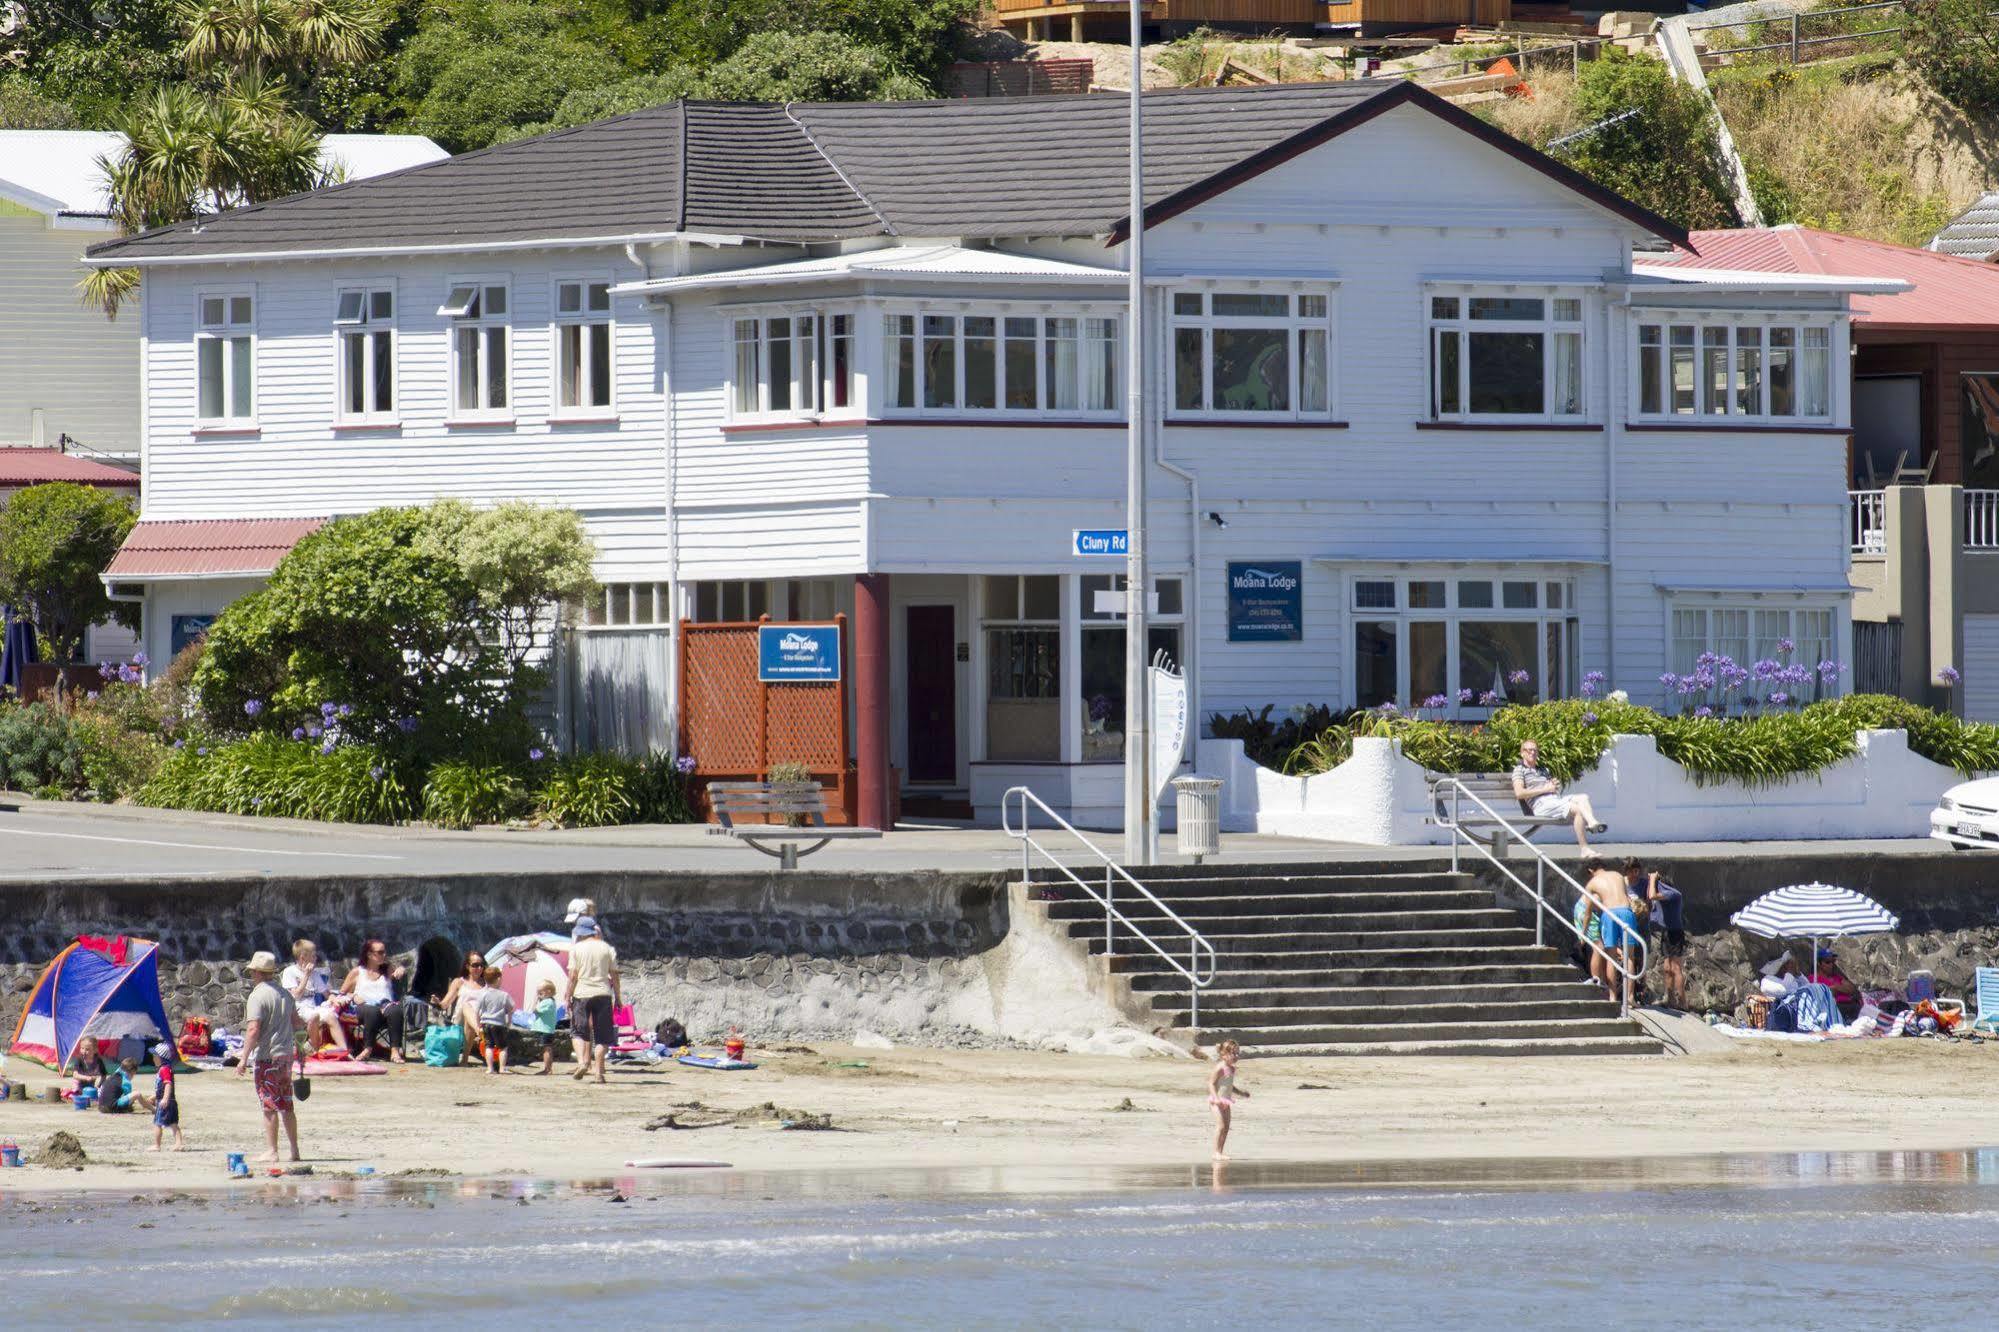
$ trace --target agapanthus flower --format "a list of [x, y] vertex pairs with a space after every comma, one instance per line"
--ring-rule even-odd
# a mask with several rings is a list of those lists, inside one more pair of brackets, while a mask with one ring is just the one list
[[1937, 678], [1946, 686], [1954, 687], [1962, 681], [1961, 672], [1953, 666], [1946, 665], [1937, 671]]
[[1791, 701], [1791, 696], [1782, 690], [1773, 692], [1768, 696], [1767, 701], [1770, 705], [1782, 707]]
[[1458, 700], [1461, 705], [1468, 705], [1472, 703], [1475, 697], [1475, 692], [1469, 688], [1461, 688], [1458, 692]]
[[306, 730], [302, 727], [294, 727], [291, 733], [291, 738], [295, 741], [303, 741], [306, 737]]
[[263, 712], [265, 705], [261, 700], [253, 698], [245, 701], [243, 708], [244, 713], [251, 718], [255, 718]]
[[538, 747], [533, 747], [528, 752], [528, 759], [532, 762], [540, 762], [545, 756], [545, 751]]
[[338, 707], [335, 703], [329, 702], [322, 702], [319, 709], [322, 716], [330, 719], [337, 714]]
[[337, 710], [337, 715], [342, 718], [346, 718], [352, 715], [353, 710], [351, 705], [342, 703]]
[[396, 725], [405, 734], [413, 734], [418, 728], [418, 720], [413, 717], [398, 718]]
[[98, 671], [101, 678], [108, 681], [116, 677], [118, 669], [117, 664], [106, 661], [99, 666]]
[[172, 743], [172, 748], [177, 751], [183, 750], [186, 743], [185, 739], [177, 739]]
[[1829, 684], [1836, 680], [1841, 670], [1840, 662], [1828, 659], [1820, 662], [1817, 668], [1817, 672], [1822, 681]]
[[1449, 698], [1443, 694], [1435, 694], [1426, 698], [1420, 706], [1426, 709], [1442, 709], [1449, 705]]
[[333, 753], [336, 747], [336, 741], [329, 736], [321, 745], [319, 751], [323, 755], [329, 755]]
[[1489, 707], [1497, 706], [1501, 701], [1500, 695], [1494, 691], [1487, 691], [1480, 695], [1478, 701], [1480, 706]]
[[204, 757], [208, 755], [209, 750], [205, 747], [198, 747], [196, 752], [198, 756]]
[[132, 662], [134, 665], [142, 668], [150, 664], [150, 660], [147, 654], [142, 651], [133, 653]]
[[1597, 723], [1599, 719], [1597, 714], [1593, 711], [1586, 711], [1581, 718], [1586, 725], [1593, 725]]
[[1712, 707], [1707, 705], [1703, 705], [1696, 708], [1693, 715], [1698, 718], [1711, 718], [1715, 715]]
[[369, 773], [371, 779], [379, 781], [383, 774], [384, 770], [381, 766], [377, 765], [370, 768]]
[[1662, 687], [1670, 692], [1679, 687], [1681, 678], [1669, 670], [1659, 676], [1659, 681]]
[[1528, 671], [1521, 669], [1509, 673], [1507, 677], [1508, 683], [1518, 686], [1524, 686], [1530, 683], [1531, 677]]
[[308, 724], [305, 728], [306, 737], [314, 739], [319, 739], [324, 733], [324, 728], [316, 724]]
[[1779, 657], [1787, 657], [1796, 651], [1794, 641], [1788, 638], [1781, 638], [1777, 644], [1776, 651]]
[[692, 755], [678, 757], [675, 763], [676, 770], [683, 776], [692, 774], [698, 765]]

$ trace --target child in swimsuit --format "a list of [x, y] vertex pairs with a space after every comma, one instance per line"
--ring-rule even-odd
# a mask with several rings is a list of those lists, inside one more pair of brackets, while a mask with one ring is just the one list
[[1235, 1086], [1236, 1071], [1240, 1048], [1235, 1040], [1226, 1040], [1217, 1048], [1217, 1060], [1208, 1080], [1209, 1102], [1215, 1113], [1217, 1124], [1213, 1156], [1218, 1161], [1227, 1160], [1225, 1148], [1231, 1125], [1232, 1110], [1237, 1098], [1247, 1099], [1250, 1095], [1249, 1090]]

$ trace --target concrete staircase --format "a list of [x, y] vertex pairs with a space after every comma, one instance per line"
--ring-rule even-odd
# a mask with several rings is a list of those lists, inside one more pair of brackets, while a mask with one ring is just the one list
[[[1231, 1036], [1251, 1055], [1409, 1054], [1657, 1054], [1663, 1049], [1554, 946], [1536, 946], [1532, 917], [1501, 906], [1467, 874], [1419, 872], [1389, 864], [1156, 867], [1134, 876], [1213, 944], [1218, 954], [1216, 981], [1201, 994], [1199, 1026], [1192, 1024], [1188, 982], [1121, 925], [1108, 959], [1103, 909], [1051, 869], [1039, 869], [1024, 895], [1026, 908], [1091, 955], [1092, 970], [1107, 996], [1138, 1023], [1203, 1046]], [[1186, 935], [1125, 886], [1118, 908], [1135, 921], [1158, 920], [1151, 937], [1181, 957]]]

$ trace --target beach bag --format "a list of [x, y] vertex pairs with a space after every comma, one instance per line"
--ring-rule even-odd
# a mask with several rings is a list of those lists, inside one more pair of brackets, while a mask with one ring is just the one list
[[655, 1032], [655, 1043], [671, 1049], [683, 1048], [689, 1044], [687, 1030], [677, 1019], [669, 1017], [659, 1023]]
[[184, 1019], [183, 1028], [178, 1041], [178, 1049], [184, 1056], [205, 1057], [211, 1053], [212, 1034], [209, 1021], [204, 1017], [190, 1016]]
[[462, 1030], [455, 1026], [433, 1024], [427, 1028], [424, 1040], [424, 1064], [431, 1067], [447, 1067], [457, 1065], [463, 1053], [464, 1039]]

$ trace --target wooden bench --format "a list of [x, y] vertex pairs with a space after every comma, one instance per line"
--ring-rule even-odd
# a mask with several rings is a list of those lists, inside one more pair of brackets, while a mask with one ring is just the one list
[[[798, 856], [812, 854], [834, 840], [880, 838], [879, 830], [860, 828], [831, 828], [826, 825], [824, 790], [814, 782], [750, 783], [711, 783], [707, 788], [710, 806], [719, 822], [708, 830], [713, 834], [735, 837], [758, 851], [779, 858], [782, 870], [798, 869]], [[760, 820], [738, 826], [737, 818]]]
[[[1484, 837], [1495, 857], [1504, 857], [1507, 833], [1500, 820], [1528, 837], [1537, 829], [1572, 826], [1570, 818], [1534, 816], [1520, 811], [1520, 802], [1514, 797], [1511, 774], [1473, 773], [1432, 774], [1429, 784], [1433, 809], [1426, 822], [1435, 826], [1460, 828], [1473, 837]], [[1499, 821], [1447, 784], [1452, 781], [1462, 783], [1464, 788], [1498, 813]], [[1457, 818], [1454, 826], [1452, 818], [1452, 794], [1457, 793]]]

